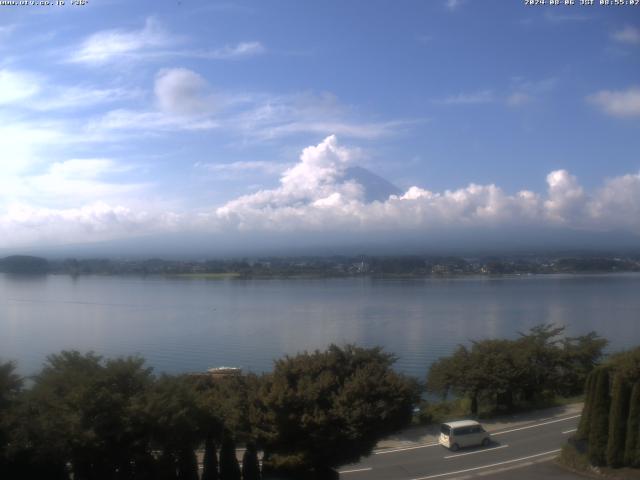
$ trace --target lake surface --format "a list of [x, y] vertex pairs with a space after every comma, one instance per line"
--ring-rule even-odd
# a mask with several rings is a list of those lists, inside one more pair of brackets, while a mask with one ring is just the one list
[[169, 372], [200, 371], [213, 366], [237, 366], [256, 372], [270, 370], [273, 359], [285, 354], [325, 347], [331, 343], [356, 343], [363, 346], [380, 345], [399, 356], [396, 369], [423, 378], [432, 361], [451, 352], [459, 342], [492, 337], [516, 337], [518, 332], [545, 321], [567, 326], [568, 335], [579, 335], [594, 330], [611, 341], [611, 349], [615, 350], [640, 344], [640, 274], [617, 274], [584, 276], [562, 275], [393, 280], [361, 278], [335, 279], [235, 279], [215, 280], [151, 277], [88, 276], [73, 278], [69, 276], [14, 277], [0, 274], [0, 360], [16, 360], [23, 375], [37, 371], [48, 354], [65, 349], [91, 350], [108, 356], [142, 354], [157, 371]]

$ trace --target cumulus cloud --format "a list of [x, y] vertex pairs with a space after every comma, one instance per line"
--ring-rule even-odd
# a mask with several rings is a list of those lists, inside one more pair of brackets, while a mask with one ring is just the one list
[[213, 99], [209, 91], [209, 86], [207, 82], [203, 77], [192, 71], [184, 68], [175, 68], [160, 71], [156, 77], [154, 90], [160, 109], [169, 113], [183, 115], [210, 113], [214, 105]]
[[[278, 188], [242, 196], [217, 209], [215, 218], [222, 221], [226, 228], [242, 230], [297, 231], [420, 231], [425, 232], [444, 227], [467, 228], [533, 226], [601, 230], [606, 223], [606, 228], [621, 228], [640, 233], [640, 215], [635, 214], [640, 207], [640, 176], [632, 175], [608, 180], [602, 189], [591, 195], [586, 192], [574, 176], [564, 170], [553, 171], [547, 177], [547, 193], [543, 195], [525, 190], [510, 195], [498, 186], [471, 184], [460, 189], [433, 192], [414, 185], [401, 195], [391, 195], [384, 201], [364, 202], [364, 186], [352, 180], [345, 181], [344, 172], [358, 153], [339, 145], [335, 136], [330, 136], [318, 145], [305, 148], [297, 164], [283, 173]], [[610, 211], [616, 213], [607, 220]]]
[[5, 239], [0, 243], [0, 247], [32, 245], [58, 245], [74, 242], [101, 241], [151, 233], [174, 231], [176, 215], [169, 213], [152, 215], [146, 212], [137, 212], [127, 207], [110, 205], [103, 202], [96, 202], [77, 208], [60, 209], [40, 208], [22, 204], [11, 205], [0, 217], [0, 237]]
[[[154, 233], [181, 232], [196, 232], [212, 234], [220, 241], [271, 233], [291, 238], [298, 234], [322, 235], [326, 242], [354, 235], [361, 239], [378, 233], [400, 239], [405, 235], [425, 239], [432, 235], [456, 235], [487, 230], [504, 233], [500, 240], [508, 242], [510, 232], [531, 229], [537, 232], [547, 231], [578, 232], [582, 235], [600, 232], [624, 232], [640, 236], [640, 172], [607, 179], [597, 190], [589, 192], [566, 170], [551, 171], [546, 178], [547, 188], [543, 193], [527, 190], [511, 193], [494, 184], [470, 184], [453, 190], [435, 191], [415, 185], [398, 194], [389, 194], [372, 201], [367, 194], [368, 184], [347, 173], [364, 157], [359, 149], [342, 146], [334, 135], [302, 151], [297, 163], [282, 171], [278, 187], [238, 197], [213, 210], [202, 212], [147, 211], [124, 206], [127, 202], [86, 202], [85, 206], [41, 209], [25, 204], [12, 204], [0, 217], [0, 247], [45, 240], [60, 243], [70, 238], [77, 242], [117, 238]], [[45, 175], [65, 180], [60, 188], [71, 189], [84, 184], [85, 190], [118, 187], [101, 179], [103, 172], [112, 172], [119, 166], [106, 159], [82, 159], [55, 163]], [[201, 168], [223, 171], [267, 168], [262, 162], [236, 162], [221, 165], [197, 164]]]
[[640, 116], [640, 87], [635, 86], [626, 90], [618, 91], [603, 90], [587, 97], [587, 100], [597, 106], [606, 113], [613, 116], [621, 117]]
[[640, 29], [629, 25], [628, 25], [623, 28], [612, 33], [612, 37], [616, 42], [625, 43], [631, 45], [640, 45]]

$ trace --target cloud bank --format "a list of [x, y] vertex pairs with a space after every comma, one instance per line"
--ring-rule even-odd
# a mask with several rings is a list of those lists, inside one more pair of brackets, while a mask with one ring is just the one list
[[[154, 212], [97, 202], [82, 207], [56, 210], [13, 205], [0, 218], [1, 247], [45, 241], [58, 243], [90, 241], [176, 232], [206, 233], [216, 239], [230, 239], [245, 235], [274, 234], [293, 237], [298, 234], [316, 234], [330, 243], [332, 238], [354, 235], [363, 238], [378, 233], [400, 237], [405, 234], [424, 239], [433, 234], [475, 232], [485, 230], [509, 232], [519, 229], [566, 231], [584, 235], [623, 231], [633, 235], [640, 235], [640, 172], [607, 179], [599, 188], [589, 193], [567, 170], [554, 170], [546, 176], [547, 190], [541, 194], [527, 189], [510, 194], [495, 184], [480, 185], [472, 183], [458, 189], [436, 192], [414, 185], [401, 194], [374, 201], [366, 201], [368, 186], [346, 173], [363, 157], [359, 149], [342, 146], [333, 134], [318, 144], [305, 148], [296, 163], [282, 173], [277, 187], [238, 197], [213, 210], [201, 212]], [[99, 181], [90, 172], [92, 167], [108, 168], [110, 164], [104, 160], [94, 159], [84, 166], [78, 161], [58, 165], [51, 171], [52, 175], [72, 172], [82, 180]]]

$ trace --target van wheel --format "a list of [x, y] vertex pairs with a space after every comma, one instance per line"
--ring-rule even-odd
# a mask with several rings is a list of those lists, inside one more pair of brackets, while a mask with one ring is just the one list
[[485, 447], [489, 445], [490, 443], [490, 442], [489, 438], [484, 438], [482, 441], [482, 446], [486, 446]]
[[459, 445], [456, 443], [454, 443], [451, 447], [451, 451], [454, 451], [455, 452], [459, 450]]

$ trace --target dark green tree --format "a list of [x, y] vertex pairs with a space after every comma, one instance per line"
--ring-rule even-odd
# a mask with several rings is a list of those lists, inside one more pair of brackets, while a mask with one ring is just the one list
[[226, 433], [224, 436], [221, 447], [220, 454], [220, 480], [241, 480], [241, 473], [239, 464], [237, 459], [235, 443], [230, 434]]
[[576, 337], [569, 337], [562, 340], [562, 356], [559, 393], [566, 396], [575, 395], [584, 392], [586, 379], [590, 372], [601, 362], [604, 349], [609, 342], [600, 336], [595, 332], [591, 332], [585, 335]]
[[630, 389], [626, 379], [623, 375], [619, 374], [614, 376], [611, 399], [611, 405], [609, 417], [609, 422], [608, 441], [606, 458], [608, 465], [615, 468], [621, 467], [624, 463], [626, 432], [629, 411]]
[[243, 456], [242, 465], [242, 476], [243, 480], [260, 480], [260, 469], [256, 446], [251, 442], [247, 444], [246, 449]]
[[624, 464], [634, 467], [640, 467], [640, 382], [635, 382], [631, 391], [629, 406], [630, 406], [629, 415], [627, 420], [625, 448], [624, 453]]
[[350, 345], [343, 348], [332, 345], [326, 351], [301, 354], [276, 361], [273, 373], [264, 377], [256, 406], [263, 417], [258, 423], [257, 436], [264, 448], [270, 452], [269, 463], [281, 469], [310, 469], [319, 471], [356, 461], [363, 455], [369, 454], [379, 439], [409, 424], [412, 416], [413, 405], [418, 401], [417, 383], [391, 370], [396, 358], [378, 348], [366, 349]]
[[198, 464], [196, 455], [194, 449], [187, 446], [179, 451], [177, 457], [177, 478], [180, 480], [199, 480], [198, 471]]
[[588, 457], [592, 464], [599, 466], [606, 465], [606, 455], [608, 440], [609, 412], [610, 408], [610, 373], [608, 368], [600, 367], [597, 372], [595, 383], [595, 390], [593, 399], [591, 424], [589, 429], [588, 448]]
[[576, 436], [578, 439], [585, 440], [589, 439], [589, 432], [591, 423], [593, 404], [593, 399], [595, 396], [595, 391], [597, 371], [592, 371], [588, 376], [585, 385], [585, 399], [583, 409]]
[[212, 435], [207, 435], [205, 442], [205, 446], [203, 462], [203, 467], [202, 480], [218, 480], [219, 477], [218, 472], [218, 462], [216, 448], [214, 440]]

